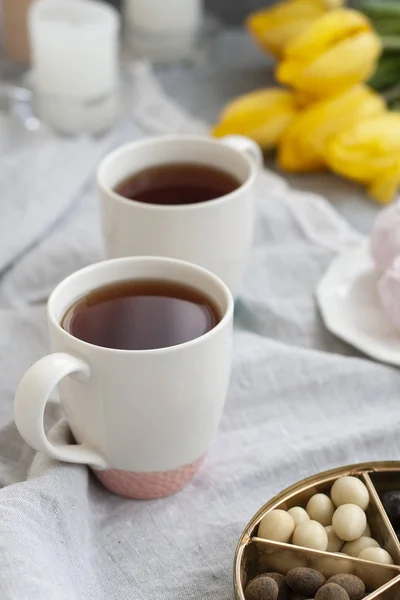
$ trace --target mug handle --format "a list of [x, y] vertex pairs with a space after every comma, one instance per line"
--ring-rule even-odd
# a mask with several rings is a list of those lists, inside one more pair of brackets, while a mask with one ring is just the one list
[[73, 463], [89, 465], [97, 469], [106, 469], [107, 465], [105, 458], [98, 452], [82, 445], [52, 445], [45, 434], [43, 418], [46, 404], [52, 391], [65, 376], [72, 374], [80, 381], [86, 381], [90, 375], [90, 367], [83, 361], [78, 358], [66, 353], [55, 353], [46, 356], [36, 362], [24, 375], [17, 389], [14, 402], [14, 417], [17, 428], [23, 439], [35, 450], [53, 459]]
[[244, 136], [238, 135], [227, 135], [219, 139], [220, 143], [224, 144], [237, 150], [248, 155], [256, 165], [257, 169], [261, 170], [263, 163], [263, 155], [260, 146], [255, 142], [249, 138]]

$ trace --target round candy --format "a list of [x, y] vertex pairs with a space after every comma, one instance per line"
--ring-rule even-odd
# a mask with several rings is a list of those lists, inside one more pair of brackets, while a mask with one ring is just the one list
[[379, 548], [380, 546], [377, 541], [369, 537], [363, 536], [356, 540], [346, 543], [342, 548], [342, 553], [354, 557], [358, 557], [361, 552], [366, 548], [375, 547]]
[[308, 600], [307, 597], [302, 594], [296, 592], [292, 592], [290, 596], [290, 600]]
[[296, 527], [293, 536], [293, 544], [300, 546], [319, 550], [326, 551], [328, 544], [328, 536], [323, 526], [316, 521], [310, 520], [302, 523]]
[[278, 593], [278, 600], [288, 600], [290, 595], [290, 589], [286, 581], [286, 577], [280, 573], [274, 572], [269, 572], [264, 575], [272, 579], [277, 583], [279, 592]]
[[319, 493], [311, 497], [306, 506], [306, 510], [311, 520], [317, 521], [324, 526], [331, 525], [332, 521], [332, 517], [335, 511], [334, 505], [331, 499], [327, 495]]
[[304, 553], [295, 552], [291, 549], [286, 551], [278, 550], [268, 555], [268, 568], [272, 569], [279, 572], [286, 573], [291, 569], [295, 567], [305, 567], [308, 563], [307, 558], [302, 554]]
[[366, 516], [363, 510], [358, 505], [352, 504], [343, 504], [338, 507], [333, 515], [332, 524], [335, 532], [338, 537], [345, 541], [352, 541], [358, 539], [364, 531], [366, 526]]
[[336, 507], [338, 507], [344, 504], [355, 504], [365, 511], [367, 509], [369, 502], [369, 493], [367, 488], [363, 482], [356, 477], [350, 476], [344, 476], [335, 481], [331, 490], [331, 498]]
[[344, 543], [335, 533], [332, 525], [330, 525], [325, 527], [325, 530], [327, 534], [328, 538], [328, 544], [327, 551], [330, 552], [339, 552], [342, 548]]
[[344, 589], [344, 588], [335, 583], [327, 583], [319, 589], [315, 596], [315, 600], [349, 600], [348, 593]]
[[277, 583], [271, 578], [267, 576], [261, 575], [250, 581], [245, 591], [245, 596], [246, 600], [277, 600], [279, 588]]
[[359, 554], [358, 558], [370, 561], [386, 564], [393, 564], [393, 560], [390, 554], [385, 550], [381, 548], [370, 547], [365, 549]]
[[299, 567], [292, 569], [287, 573], [286, 580], [289, 587], [295, 592], [303, 595], [309, 598], [313, 598], [320, 587], [325, 584], [326, 580], [324, 576], [316, 569]]
[[331, 556], [327, 555], [317, 559], [313, 564], [315, 568], [324, 574], [324, 576], [328, 578], [336, 574], [351, 573], [353, 572], [354, 565], [344, 556], [340, 559], [339, 554], [333, 561]]
[[383, 273], [390, 265], [396, 256], [400, 254], [400, 207], [398, 203], [397, 202], [382, 210], [376, 220], [372, 231], [370, 243], [371, 252], [377, 268], [380, 273]]
[[304, 508], [297, 506], [292, 508], [287, 511], [290, 514], [294, 521], [295, 525], [296, 526], [305, 521], [309, 520], [310, 518], [308, 514]]
[[328, 583], [335, 583], [341, 586], [346, 591], [349, 596], [350, 600], [360, 600], [363, 598], [366, 588], [364, 582], [358, 577], [354, 575], [350, 574], [339, 574], [331, 577], [328, 581]]
[[258, 528], [258, 537], [285, 543], [289, 542], [295, 528], [295, 524], [293, 519], [285, 510], [276, 509], [266, 514], [261, 521]]

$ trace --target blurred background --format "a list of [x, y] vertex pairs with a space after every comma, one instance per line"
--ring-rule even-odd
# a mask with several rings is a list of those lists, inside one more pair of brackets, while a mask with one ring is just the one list
[[[392, 201], [400, 187], [400, 166], [398, 141], [400, 134], [400, 0], [184, 0], [0, 0], [4, 17], [1, 70], [3, 84], [0, 104], [31, 130], [46, 126], [56, 135], [104, 135], [122, 120], [129, 120], [139, 101], [137, 80], [130, 78], [140, 60], [145, 59], [155, 81], [178, 109], [194, 116], [216, 137], [232, 134], [248, 135], [262, 147], [267, 165], [279, 171], [294, 188], [320, 193], [332, 200], [351, 222], [366, 198], [365, 187], [373, 200], [383, 204]], [[365, 164], [354, 166], [347, 157], [349, 149], [343, 145], [359, 138]], [[357, 218], [359, 228], [367, 229], [376, 209], [370, 202], [363, 211], [364, 224]], [[90, 23], [97, 29], [89, 48], [84, 30]], [[388, 168], [381, 165], [382, 143]], [[330, 171], [341, 176], [333, 181]], [[354, 127], [363, 127], [362, 137]], [[307, 51], [311, 38], [313, 51]]]
[[[275, 0], [205, 0], [206, 9], [222, 20], [226, 25], [235, 26], [240, 26], [247, 15], [252, 12], [269, 6], [277, 2]], [[108, 0], [113, 4], [118, 8], [121, 6], [121, 0]]]
[[[207, 9], [226, 23], [230, 25], [240, 25], [245, 17], [252, 11], [265, 7], [274, 3], [274, 0], [206, 0], [205, 5]], [[121, 0], [110, 0], [118, 9], [121, 4]]]

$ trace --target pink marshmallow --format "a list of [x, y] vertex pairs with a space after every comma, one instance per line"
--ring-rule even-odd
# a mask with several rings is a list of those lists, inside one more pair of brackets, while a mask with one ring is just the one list
[[396, 329], [400, 332], [400, 254], [394, 260], [390, 266], [381, 277], [378, 283], [378, 293], [384, 310], [389, 320]]
[[370, 243], [371, 252], [377, 268], [380, 273], [384, 273], [392, 264], [396, 256], [400, 255], [400, 203], [395, 203], [381, 211], [374, 225], [371, 236]]

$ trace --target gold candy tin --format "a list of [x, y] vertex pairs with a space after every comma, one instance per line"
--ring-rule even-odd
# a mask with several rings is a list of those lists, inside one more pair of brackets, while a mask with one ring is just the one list
[[[249, 580], [260, 574], [273, 571], [285, 574], [293, 567], [309, 567], [317, 569], [327, 578], [337, 573], [351, 573], [360, 577], [366, 585], [369, 592], [368, 600], [380, 599], [385, 600], [400, 600], [400, 544], [380, 500], [380, 495], [387, 491], [400, 490], [400, 461], [388, 461], [386, 462], [366, 463], [339, 468], [314, 475], [291, 486], [273, 498], [262, 507], [249, 523], [242, 534], [236, 550], [234, 569], [234, 587], [236, 600], [245, 600], [244, 591]], [[370, 494], [370, 503], [366, 513], [373, 537], [385, 549], [392, 555], [395, 565], [382, 564], [348, 556], [344, 554], [323, 552], [289, 544], [271, 541], [257, 537], [258, 524], [267, 513], [278, 508], [287, 510], [294, 506], [305, 506], [310, 497], [319, 492], [327, 493], [337, 478], [348, 475], [359, 477], [366, 485]]]

